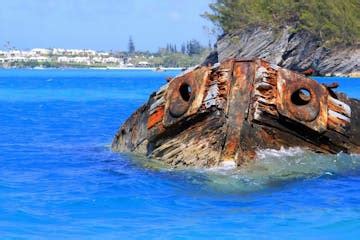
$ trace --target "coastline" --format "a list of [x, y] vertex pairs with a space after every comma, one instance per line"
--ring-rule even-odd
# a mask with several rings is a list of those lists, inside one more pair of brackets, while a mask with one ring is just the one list
[[65, 70], [70, 69], [68, 70], [75, 69], [82, 69], [101, 70], [130, 70], [149, 71], [159, 72], [166, 71], [181, 71], [185, 69], [187, 69], [187, 67], [163, 67], [159, 69], [160, 68], [152, 67], [38, 67], [32, 68], [28, 67], [0, 67], [0, 70], [22, 69], [35, 70], [41, 70], [54, 69]]
[[[109, 70], [130, 71], [151, 71], [156, 72], [177, 71], [183, 71], [189, 68], [187, 67], [163, 67], [159, 69], [160, 68], [154, 67], [37, 67], [33, 68], [27, 67], [0, 67], [0, 70], [14, 70], [18, 69], [31, 70], [35, 70], [39, 71], [44, 70], [85, 70], [85, 69], [92, 70], [102, 70], [104, 71]], [[347, 75], [343, 75], [338, 73], [333, 75], [323, 75], [325, 76], [317, 75], [311, 76], [309, 77], [316, 78], [320, 77], [323, 78], [331, 78], [335, 77], [342, 78], [346, 78], [359, 79], [360, 77], [360, 73], [358, 72], [354, 72], [356, 73], [351, 73]]]
[[173, 67], [163, 68], [163, 67], [158, 70], [160, 68], [152, 67], [104, 67], [106, 68], [98, 67], [91, 67], [87, 69], [105, 70], [134, 70], [151, 71], [159, 71], [157, 72], [166, 71], [174, 71], [186, 69], [186, 67]]
[[[61, 70], [81, 70], [85, 69], [92, 70], [110, 70], [131, 71], [151, 71], [155, 72], [176, 71], [183, 71], [189, 68], [190, 67], [160, 67], [162, 68], [156, 67], [109, 67], [111, 66], [105, 67], [90, 67], [86, 66], [76, 67], [77, 66], [69, 67], [33, 67], [35, 68], [27, 67], [15, 67], [17, 66], [9, 67], [4, 67], [0, 66], [0, 70], [24, 69], [29, 70], [52, 70], [56, 69]], [[319, 75], [309, 76], [315, 78], [320, 77], [324, 78], [325, 77], [330, 77], [351, 78], [356, 79], [360, 78], [360, 72], [354, 72], [347, 74], [343, 74], [336, 72], [338, 73], [336, 73], [332, 75], [327, 74], [325, 75]]]

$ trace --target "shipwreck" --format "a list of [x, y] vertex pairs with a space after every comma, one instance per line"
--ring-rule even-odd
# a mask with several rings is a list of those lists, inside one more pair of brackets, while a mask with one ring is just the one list
[[189, 70], [174, 78], [150, 96], [148, 101], [129, 117], [121, 127], [114, 138], [112, 145], [113, 151], [132, 152], [162, 161], [174, 167], [210, 167], [226, 165], [241, 166], [256, 158], [257, 151], [263, 149], [274, 149], [299, 147], [322, 154], [351, 153], [360, 153], [360, 105], [358, 100], [349, 98], [345, 94], [335, 92], [336, 84], [324, 85], [301, 74], [273, 65], [261, 59], [242, 60], [238, 59], [229, 59], [213, 66], [199, 66]]

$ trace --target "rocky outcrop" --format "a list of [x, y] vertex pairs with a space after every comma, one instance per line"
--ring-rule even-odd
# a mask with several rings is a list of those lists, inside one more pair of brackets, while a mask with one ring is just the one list
[[299, 72], [305, 72], [317, 75], [333, 75], [356, 76], [360, 74], [360, 45], [348, 47], [336, 47], [329, 49], [324, 47], [319, 40], [308, 32], [304, 31], [293, 33], [289, 27], [275, 33], [272, 29], [254, 28], [246, 30], [224, 35], [220, 37], [216, 45], [216, 50], [206, 58], [205, 64], [221, 62], [225, 59], [233, 57], [236, 58], [262, 58], [274, 64]]

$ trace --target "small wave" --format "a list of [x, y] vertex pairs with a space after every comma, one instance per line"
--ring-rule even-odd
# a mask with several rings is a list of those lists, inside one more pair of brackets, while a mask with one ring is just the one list
[[264, 150], [258, 151], [256, 159], [241, 168], [233, 169], [214, 168], [204, 171], [208, 176], [207, 184], [211, 187], [220, 191], [233, 192], [245, 192], [261, 190], [271, 187], [282, 185], [299, 180], [303, 180], [322, 177], [333, 177], [341, 175], [356, 175], [360, 174], [360, 156], [355, 154], [351, 155], [340, 153], [336, 155], [332, 155], [318, 154], [304, 150], [300, 148], [289, 148], [291, 149], [271, 150]]
[[[157, 171], [168, 172], [172, 172], [176, 174], [185, 174], [187, 180], [197, 185], [201, 184], [203, 188], [228, 193], [242, 193], [259, 191], [268, 189], [272, 187], [279, 187], [293, 182], [324, 177], [329, 178], [344, 175], [360, 175], [360, 155], [352, 154], [352, 155], [341, 153], [335, 155], [323, 154], [318, 154], [299, 148], [291, 148], [287, 149], [283, 148], [279, 150], [268, 149], [258, 151], [256, 159], [238, 168], [233, 164], [227, 164], [217, 167], [205, 169], [204, 168], [182, 169], [172, 168], [164, 163], [159, 161], [149, 159], [145, 157], [132, 154], [128, 155], [136, 165]], [[199, 184], [199, 176], [201, 176], [201, 182]]]

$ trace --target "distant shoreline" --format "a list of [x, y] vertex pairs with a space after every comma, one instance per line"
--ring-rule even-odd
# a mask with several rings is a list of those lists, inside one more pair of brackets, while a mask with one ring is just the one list
[[186, 67], [169, 67], [165, 68], [163, 67], [158, 70], [160, 68], [152, 67], [104, 67], [106, 68], [98, 67], [91, 67], [88, 69], [105, 70], [148, 70], [161, 72], [162, 70], [167, 71], [171, 71], [180, 70], [186, 69]]
[[[185, 67], [161, 67], [160, 69], [157, 67], [36, 67], [32, 68], [28, 67], [1, 67], [0, 65], [0, 70], [24, 69], [29, 70], [83, 70], [85, 69], [90, 70], [104, 70], [102, 71], [111, 70], [132, 71], [136, 70], [137, 71], [150, 71], [156, 72], [177, 71], [184, 71], [189, 68]], [[340, 75], [326, 76], [309, 76], [315, 78], [320, 77], [322, 78], [327, 77], [331, 78], [332, 77], [349, 78], [353, 78], [357, 79], [360, 78], [360, 73], [356, 72], [356, 74], [343, 75], [339, 74]]]
[[160, 68], [152, 67], [36, 67], [32, 68], [28, 67], [0, 67], [0, 69], [4, 70], [19, 69], [38, 70], [57, 69], [61, 70], [72, 69], [82, 69], [101, 70], [132, 70], [151, 71], [157, 72], [168, 71], [180, 71], [188, 68], [184, 67], [163, 67], [159, 69]]

